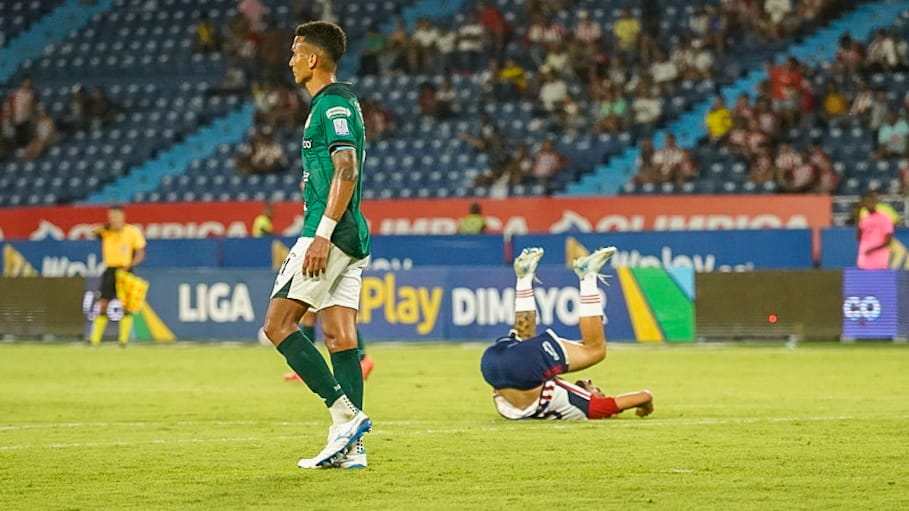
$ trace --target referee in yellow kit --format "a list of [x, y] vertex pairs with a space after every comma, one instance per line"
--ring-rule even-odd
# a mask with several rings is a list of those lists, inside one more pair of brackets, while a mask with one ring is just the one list
[[[107, 311], [109, 301], [116, 297], [116, 270], [121, 269], [130, 271], [144, 260], [145, 254], [146, 240], [140, 230], [133, 225], [127, 224], [123, 208], [118, 205], [113, 205], [107, 210], [108, 223], [94, 232], [102, 242], [102, 260], [106, 267], [101, 277], [100, 290], [100, 312], [93, 322], [90, 341], [92, 345], [99, 345], [108, 322]], [[120, 321], [118, 341], [122, 346], [127, 343], [132, 330], [133, 320], [132, 316], [124, 311], [125, 315]]]

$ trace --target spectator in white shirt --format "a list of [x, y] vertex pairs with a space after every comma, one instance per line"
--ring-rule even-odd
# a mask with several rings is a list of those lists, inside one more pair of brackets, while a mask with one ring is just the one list
[[481, 64], [481, 57], [486, 48], [486, 31], [480, 21], [478, 13], [474, 13], [466, 24], [462, 26], [458, 29], [458, 39], [457, 48], [459, 55], [459, 68], [463, 71], [473, 71]]
[[437, 45], [439, 37], [439, 33], [437, 29], [428, 18], [422, 18], [417, 23], [416, 28], [411, 36], [412, 43], [411, 47], [412, 51], [411, 56], [411, 68], [420, 74], [428, 74], [431, 70], [438, 50]]
[[769, 18], [772, 38], [779, 38], [784, 32], [784, 25], [788, 16], [792, 13], [793, 9], [791, 0], [766, 0], [764, 4], [764, 9]]
[[650, 67], [650, 72], [653, 82], [659, 87], [664, 88], [669, 84], [675, 82], [679, 75], [678, 69], [673, 61], [672, 62], [664, 51], [659, 50], [656, 55], [656, 59]]
[[876, 31], [874, 37], [868, 46], [866, 63], [869, 71], [874, 72], [890, 71], [897, 67], [898, 61], [896, 46], [893, 38], [889, 36], [885, 30], [881, 29]]
[[541, 85], [539, 91], [539, 99], [544, 109], [548, 112], [554, 112], [558, 107], [564, 103], [568, 96], [568, 88], [566, 83], [561, 78], [555, 77], [552, 73], [544, 72], [541, 75]]
[[637, 95], [632, 104], [633, 117], [635, 124], [647, 128], [653, 128], [655, 124], [659, 121], [662, 115], [662, 106], [659, 100], [652, 95], [645, 87], [641, 86], [637, 88]]
[[568, 53], [564, 44], [556, 44], [548, 53], [541, 69], [544, 69], [558, 76], [568, 79], [573, 78], [573, 71]]
[[438, 32], [438, 36], [436, 40], [436, 47], [438, 51], [437, 55], [435, 73], [444, 75], [449, 74], [455, 63], [454, 57], [457, 45], [457, 34], [453, 31], [447, 28], [440, 28]]

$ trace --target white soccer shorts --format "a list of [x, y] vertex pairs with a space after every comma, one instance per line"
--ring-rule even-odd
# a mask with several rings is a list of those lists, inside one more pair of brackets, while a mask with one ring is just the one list
[[360, 293], [362, 284], [362, 273], [368, 264], [370, 258], [354, 259], [332, 244], [330, 250], [325, 272], [319, 278], [311, 278], [303, 275], [302, 268], [306, 252], [313, 239], [300, 237], [292, 248], [278, 272], [273, 289], [272, 298], [281, 297], [297, 300], [310, 305], [310, 310], [316, 311], [333, 306], [341, 306], [359, 310]]

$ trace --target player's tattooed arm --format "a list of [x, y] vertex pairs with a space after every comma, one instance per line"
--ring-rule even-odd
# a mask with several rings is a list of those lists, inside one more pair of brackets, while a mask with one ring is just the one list
[[515, 322], [514, 327], [517, 333], [517, 336], [522, 339], [528, 339], [534, 337], [536, 334], [536, 311], [523, 311], [515, 313]]
[[325, 209], [315, 236], [305, 254], [302, 269], [304, 276], [317, 277], [325, 271], [329, 254], [331, 234], [337, 222], [342, 217], [352, 198], [357, 184], [358, 174], [357, 154], [352, 146], [334, 147], [331, 156], [335, 171], [330, 186]]
[[335, 150], [331, 156], [335, 171], [331, 184], [324, 214], [330, 218], [337, 220], [343, 215], [353, 195], [359, 175], [359, 168], [356, 151], [353, 147]]

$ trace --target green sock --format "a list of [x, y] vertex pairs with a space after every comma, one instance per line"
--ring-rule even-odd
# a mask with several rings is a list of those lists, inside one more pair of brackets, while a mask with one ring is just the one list
[[366, 356], [366, 350], [365, 341], [358, 327], [357, 329], [357, 348], [360, 361]]
[[353, 404], [362, 411], [363, 407], [364, 388], [362, 372], [359, 362], [359, 355], [357, 349], [351, 349], [330, 354], [335, 377], [345, 393]]
[[288, 364], [301, 378], [308, 387], [322, 398], [326, 405], [330, 407], [336, 400], [344, 395], [341, 385], [336, 381], [322, 356], [312, 343], [306, 339], [302, 332], [298, 331], [285, 338], [277, 347], [278, 351], [284, 356]]
[[308, 340], [314, 344], [317, 342], [315, 331], [315, 325], [308, 326], [306, 325], [301, 325], [301, 329], [303, 334]]

